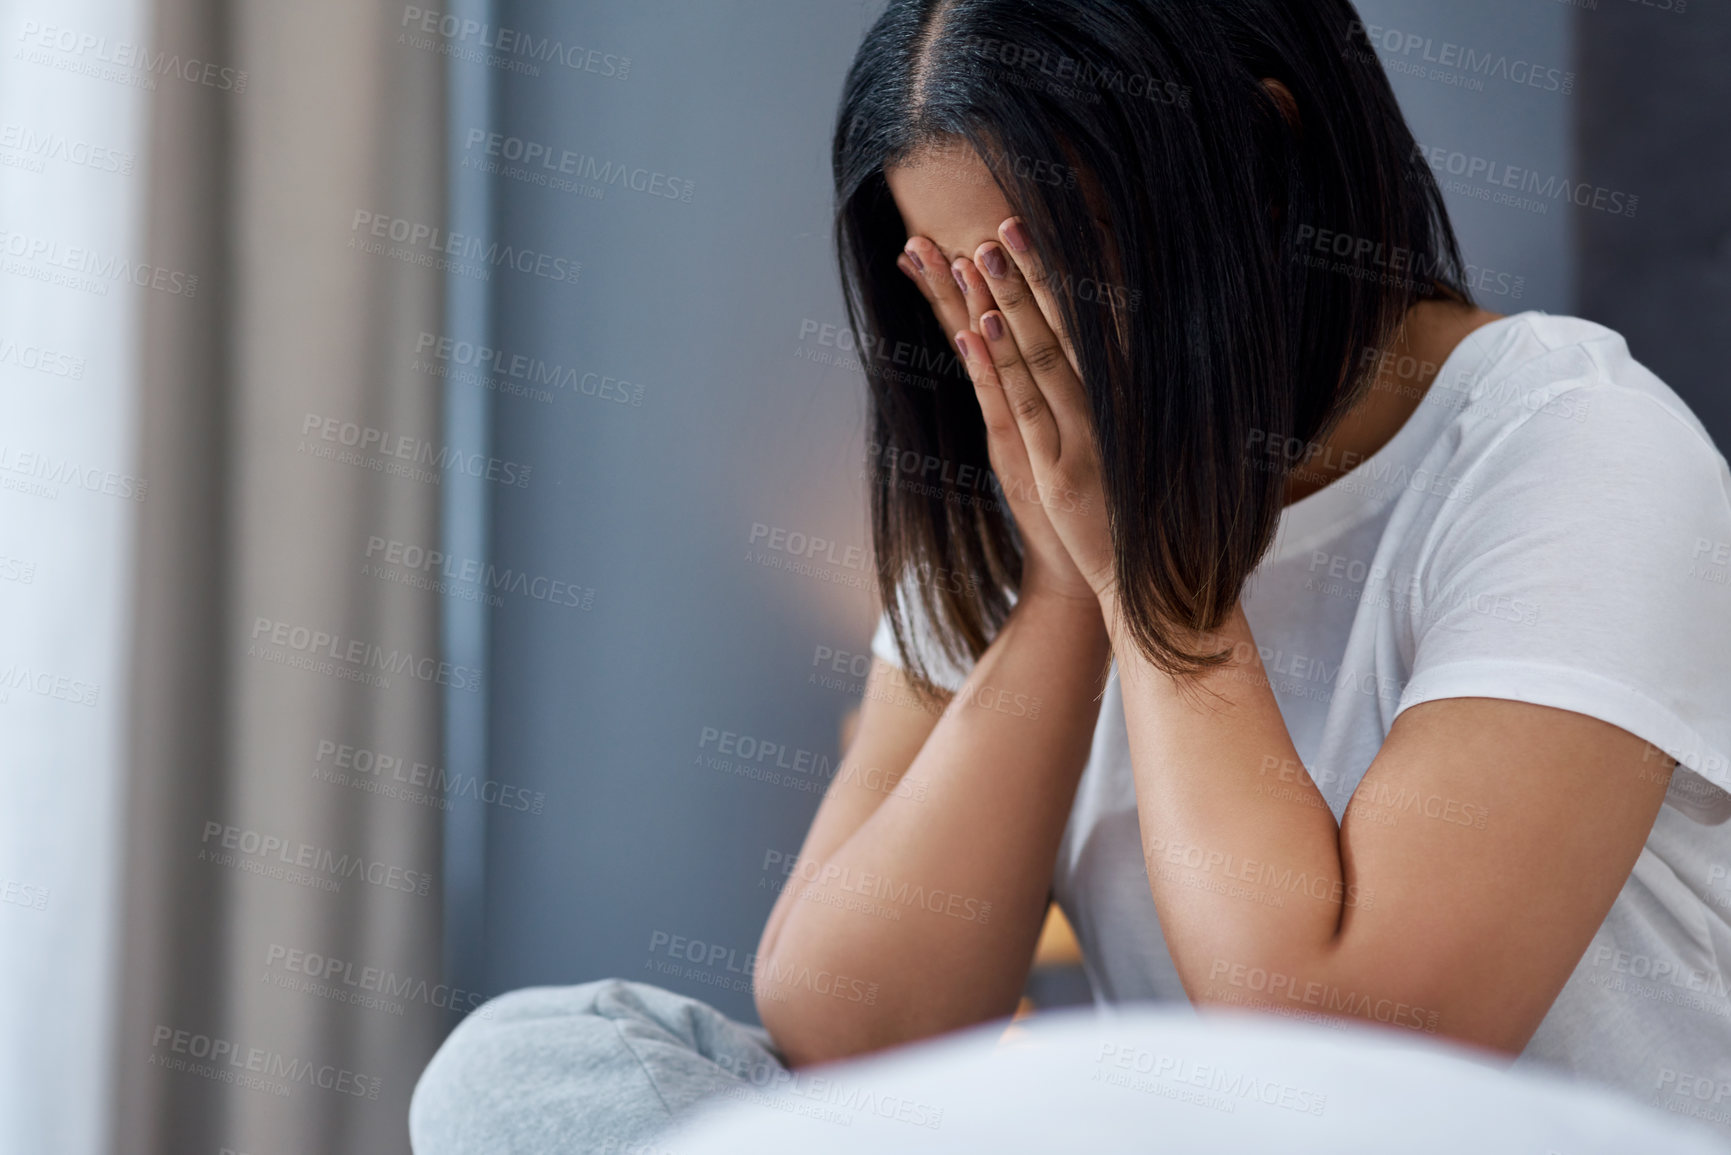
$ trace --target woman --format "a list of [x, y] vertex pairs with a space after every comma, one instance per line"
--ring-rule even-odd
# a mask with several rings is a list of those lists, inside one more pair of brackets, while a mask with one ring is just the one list
[[866, 38], [848, 80], [834, 145], [841, 266], [855, 327], [877, 348], [955, 349], [965, 373], [926, 382], [872, 360], [874, 532], [886, 611], [856, 738], [828, 794], [765, 930], [754, 974], [766, 1036], [653, 987], [616, 983], [510, 996], [453, 1036], [416, 1093], [417, 1150], [465, 1108], [433, 1099], [508, 1056], [487, 1039], [586, 1036], [587, 1086], [543, 1067], [536, 1109], [595, 1139], [637, 1141], [686, 1104], [772, 1072], [906, 1042], [1010, 1014], [1052, 896], [1072, 919], [1101, 1000], [1184, 1000], [1428, 1033], [1602, 1080], [1643, 1096], [1731, 1078], [1731, 1016], [1721, 959], [1731, 953], [1731, 600], [1721, 556], [1731, 544], [1731, 471], [1685, 405], [1600, 325], [1533, 312], [1504, 318], [1475, 307], [1436, 185], [1346, 0], [894, 0]]

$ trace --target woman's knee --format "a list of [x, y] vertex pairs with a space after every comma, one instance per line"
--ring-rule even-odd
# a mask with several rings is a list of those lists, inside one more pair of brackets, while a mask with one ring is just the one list
[[631, 998], [629, 982], [601, 980], [576, 986], [527, 988], [498, 996], [472, 1011], [448, 1036], [420, 1076], [411, 1099], [409, 1124], [415, 1155], [503, 1155], [508, 1152], [548, 1150], [550, 1145], [581, 1143], [585, 1118], [596, 1115], [595, 1106], [634, 1115], [665, 1114], [656, 1103], [619, 1103], [634, 1092], [633, 1071], [612, 1021], [600, 1008], [608, 1002]]

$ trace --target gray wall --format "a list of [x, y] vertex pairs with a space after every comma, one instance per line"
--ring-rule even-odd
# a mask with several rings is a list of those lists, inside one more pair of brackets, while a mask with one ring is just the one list
[[1582, 167], [1604, 184], [1631, 190], [1643, 198], [1635, 218], [1583, 212], [1576, 221], [1581, 270], [1579, 312], [1624, 333], [1633, 352], [1683, 397], [1711, 431], [1722, 450], [1731, 445], [1731, 391], [1726, 385], [1731, 361], [1731, 66], [1731, 5], [1719, 0], [1691, 1], [1679, 14], [1676, 0], [1657, 0], [1652, 8], [1622, 0], [1580, 14], [1577, 27], [1583, 96], [1575, 134]]
[[[601, 200], [507, 179], [494, 183], [495, 231], [506, 240], [583, 259], [583, 278], [571, 291], [501, 282], [493, 303], [498, 346], [561, 367], [640, 385], [640, 406], [558, 389], [551, 403], [500, 395], [495, 399], [495, 455], [535, 463], [537, 484], [502, 495], [491, 514], [495, 561], [594, 590], [588, 611], [508, 595], [492, 615], [491, 775], [547, 795], [541, 815], [493, 809], [487, 829], [481, 989], [627, 975], [705, 997], [732, 1015], [753, 1017], [742, 970], [772, 901], [765, 852], [796, 849], [823, 781], [796, 769], [771, 782], [703, 763], [707, 730], [733, 732], [786, 748], [785, 764], [835, 756], [836, 723], [855, 697], [809, 680], [818, 648], [863, 652], [873, 618], [869, 573], [818, 558], [805, 574], [759, 564], [789, 558], [752, 543], [754, 524], [865, 548], [861, 387], [825, 339], [843, 321], [829, 253], [827, 138], [842, 76], [869, 16], [857, 0], [634, 0], [633, 4], [503, 5], [500, 21], [632, 59], [625, 79], [566, 69], [497, 76], [499, 131], [692, 182], [690, 203], [609, 187]], [[1365, 22], [1402, 33], [1401, 48], [1381, 52], [1422, 144], [1559, 178], [1573, 172], [1574, 119], [1635, 79], [1601, 68], [1560, 91], [1573, 62], [1572, 23], [1614, 17], [1543, 0], [1366, 0]], [[1470, 262], [1487, 271], [1483, 303], [1499, 311], [1576, 309], [1578, 209], [1492, 204], [1480, 180], [1447, 193]], [[1476, 88], [1435, 76], [1407, 34], [1502, 59]], [[719, 947], [714, 966], [656, 970], [673, 935]], [[1589, 223], [1632, 245], [1647, 224], [1597, 213]], [[1522, 64], [1557, 73], [1557, 92], [1502, 78]], [[1654, 36], [1688, 31], [1681, 20]], [[1660, 52], [1643, 69], [1668, 67]]]
[[[784, 785], [694, 763], [722, 741], [701, 742], [707, 728], [786, 747], [785, 762], [834, 756], [838, 723], [853, 698], [807, 681], [816, 647], [863, 652], [872, 625], [871, 573], [816, 560], [810, 576], [757, 565], [751, 531], [758, 524], [865, 548], [864, 490], [852, 466], [859, 456], [865, 403], [853, 375], [807, 357], [839, 353], [821, 340], [843, 317], [829, 253], [828, 133], [841, 78], [867, 23], [859, 4], [783, 0], [721, 3], [654, 0], [566, 7], [505, 3], [500, 22], [631, 59], [623, 81], [596, 73], [502, 75], [497, 96], [500, 131], [691, 183], [690, 203], [607, 185], [603, 200], [504, 179], [494, 185], [497, 236], [583, 260], [581, 281], [567, 293], [502, 284], [495, 304], [497, 345], [561, 366], [630, 382], [628, 404], [564, 391], [550, 405], [511, 396], [497, 399], [495, 454], [535, 464], [535, 485], [506, 495], [494, 508], [494, 559], [594, 589], [588, 612], [509, 598], [493, 615], [492, 777], [546, 793], [544, 814], [497, 812], [488, 826], [484, 990], [623, 974], [703, 995], [734, 1015], [752, 1014], [743, 968], [774, 897], [761, 868], [767, 851], [797, 850], [822, 781], [796, 769]], [[723, 948], [726, 956], [694, 978], [649, 973], [676, 936]]]
[[[1474, 172], [1472, 160], [1498, 165], [1497, 174], [1514, 167], [1561, 179], [1571, 171], [1570, 127], [1582, 97], [1577, 77], [1572, 93], [1563, 93], [1572, 70], [1570, 34], [1571, 9], [1552, 0], [1362, 0], [1357, 5], [1419, 144], [1431, 156], [1467, 260], [1480, 280], [1476, 290], [1482, 306], [1504, 314], [1533, 308], [1553, 312], [1572, 312], [1575, 270], [1570, 239], [1570, 210], [1557, 203], [1510, 205], [1487, 200], [1494, 188], [1479, 176], [1451, 176], [1450, 167]], [[1516, 83], [1511, 77], [1536, 75], [1542, 86]]]

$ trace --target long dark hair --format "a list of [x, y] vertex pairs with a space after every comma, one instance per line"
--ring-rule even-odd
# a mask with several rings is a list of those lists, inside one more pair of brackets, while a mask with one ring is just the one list
[[[1458, 247], [1437, 186], [1348, 0], [892, 0], [862, 44], [846, 81], [833, 143], [838, 255], [850, 322], [863, 350], [912, 349], [928, 363], [949, 356], [950, 380], [917, 379], [888, 357], [862, 356], [871, 394], [870, 473], [878, 585], [902, 656], [923, 692], [933, 689], [898, 593], [912, 594], [946, 657], [978, 659], [1006, 617], [1021, 577], [1021, 547], [1005, 504], [984, 500], [964, 479], [990, 475], [985, 434], [976, 401], [931, 310], [894, 264], [908, 236], [883, 174], [927, 146], [960, 137], [981, 155], [1059, 287], [1057, 298], [1090, 401], [1116, 558], [1119, 602], [1136, 643], [1152, 662], [1173, 673], [1195, 673], [1224, 657], [1183, 639], [1220, 626], [1273, 539], [1294, 457], [1252, 451], [1260, 445], [1316, 445], [1375, 380], [1366, 352], [1385, 346], [1414, 302], [1435, 295], [1469, 304]], [[902, 461], [937, 463], [909, 486]]]

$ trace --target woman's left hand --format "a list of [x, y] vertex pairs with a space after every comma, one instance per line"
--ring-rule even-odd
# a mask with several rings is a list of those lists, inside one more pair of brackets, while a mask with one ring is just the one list
[[[969, 341], [967, 367], [978, 389], [991, 437], [1019, 437], [1033, 472], [1038, 498], [1076, 566], [1104, 607], [1115, 582], [1114, 554], [1103, 496], [1100, 464], [1088, 403], [1072, 349], [1066, 338], [1042, 268], [1020, 219], [1012, 218], [999, 227], [1000, 241], [987, 241], [977, 249], [973, 260], [997, 308], [981, 314], [979, 333]], [[986, 349], [984, 358], [977, 353], [979, 343]]]

